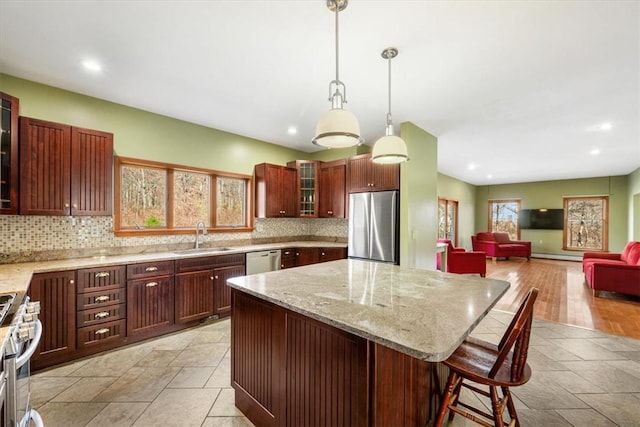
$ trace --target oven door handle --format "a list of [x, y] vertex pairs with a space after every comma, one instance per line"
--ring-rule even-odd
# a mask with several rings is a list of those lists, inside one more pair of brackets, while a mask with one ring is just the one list
[[37, 349], [41, 338], [42, 332], [42, 325], [41, 320], [37, 319], [34, 324], [35, 335], [34, 336], [26, 350], [16, 359], [16, 369], [21, 367], [28, 362]]

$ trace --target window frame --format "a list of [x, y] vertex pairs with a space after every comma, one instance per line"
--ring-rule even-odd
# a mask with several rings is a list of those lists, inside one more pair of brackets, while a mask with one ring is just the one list
[[444, 203], [444, 224], [445, 230], [447, 229], [449, 214], [449, 209], [450, 205], [455, 206], [454, 210], [453, 221], [453, 225], [454, 235], [452, 241], [453, 246], [458, 246], [458, 231], [459, 209], [459, 204], [458, 200], [453, 199], [449, 199], [442, 197], [438, 197], [438, 212], [439, 210], [438, 220], [439, 224], [438, 229], [438, 238], [445, 239], [449, 238], [445, 235], [444, 237], [440, 237], [440, 205]]
[[[193, 234], [195, 226], [195, 222], [193, 228], [183, 227], [174, 227], [173, 198], [174, 194], [173, 181], [174, 171], [189, 172], [210, 175], [210, 225], [206, 228], [208, 232], [216, 233], [231, 232], [250, 232], [254, 230], [253, 219], [253, 177], [249, 175], [196, 167], [179, 165], [161, 162], [118, 156], [114, 156], [115, 175], [114, 180], [114, 235], [119, 237], [161, 235], [174, 235]], [[138, 229], [126, 227], [122, 228], [120, 214], [121, 204], [120, 200], [121, 166], [133, 166], [165, 170], [167, 177], [167, 182], [165, 206], [166, 212], [166, 226]], [[245, 217], [246, 225], [238, 227], [218, 227], [216, 223], [217, 215], [217, 177], [241, 179], [245, 181]]]
[[[566, 251], [587, 252], [607, 252], [608, 248], [609, 234], [608, 236], [609, 224], [609, 196], [563, 196], [564, 220], [562, 243], [562, 249]], [[599, 249], [595, 248], [587, 248], [571, 247], [567, 245], [569, 219], [568, 210], [568, 205], [570, 201], [575, 201], [578, 200], [599, 200], [603, 202], [602, 229], [602, 248]]]
[[488, 210], [488, 214], [487, 231], [493, 232], [493, 212], [492, 205], [500, 203], [504, 204], [509, 203], [515, 203], [517, 206], [517, 215], [515, 219], [516, 231], [516, 240], [520, 240], [521, 236], [521, 230], [519, 224], [519, 217], [522, 207], [521, 199], [489, 199], [487, 206]]

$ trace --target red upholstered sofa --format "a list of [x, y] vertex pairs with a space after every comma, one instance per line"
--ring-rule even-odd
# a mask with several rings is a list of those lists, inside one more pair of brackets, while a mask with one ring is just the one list
[[[446, 267], [443, 271], [461, 274], [478, 274], [482, 277], [486, 277], [486, 256], [484, 252], [468, 252], [463, 248], [456, 248], [449, 239], [438, 239], [437, 242], [447, 244]], [[437, 262], [439, 270], [441, 261], [440, 257], [440, 253], [437, 253]]]
[[471, 235], [473, 250], [484, 252], [495, 260], [500, 257], [504, 257], [508, 259], [510, 257], [526, 257], [528, 261], [531, 256], [531, 242], [525, 241], [514, 241], [510, 240], [509, 234], [505, 232], [479, 232], [476, 236]]
[[607, 291], [633, 295], [640, 295], [640, 242], [636, 241], [630, 241], [621, 253], [589, 252], [584, 252], [582, 264], [586, 282], [590, 286], [593, 291], [594, 296], [598, 296], [599, 291]]

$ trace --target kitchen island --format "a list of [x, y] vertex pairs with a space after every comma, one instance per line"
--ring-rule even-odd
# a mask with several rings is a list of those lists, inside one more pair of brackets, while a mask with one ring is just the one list
[[255, 425], [346, 425], [355, 426], [378, 425], [425, 425], [435, 416], [443, 368], [438, 362], [446, 359], [470, 333], [508, 289], [509, 282], [403, 267], [359, 260], [342, 260], [316, 265], [231, 279], [227, 282], [232, 288], [232, 384], [235, 390], [236, 405]]

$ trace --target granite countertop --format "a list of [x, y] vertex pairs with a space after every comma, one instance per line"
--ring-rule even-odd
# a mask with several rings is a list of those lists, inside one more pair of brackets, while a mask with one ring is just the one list
[[505, 281], [408, 268], [393, 265], [357, 260], [341, 260], [302, 267], [229, 279], [228, 284], [232, 287], [293, 311], [422, 360], [435, 362], [445, 360], [461, 343], [485, 316], [511, 285]]
[[265, 250], [281, 249], [292, 247], [347, 247], [345, 243], [318, 241], [294, 241], [290, 242], [237, 246], [233, 246], [223, 251], [216, 251], [214, 247], [208, 248], [203, 248], [199, 251], [189, 250], [180, 250], [172, 252], [162, 252], [79, 258], [75, 258], [59, 260], [6, 264], [0, 264], [0, 293], [12, 293], [23, 294], [27, 290], [33, 274], [37, 273], [69, 270], [114, 265], [121, 265], [149, 261], [159, 261], [242, 253]]

